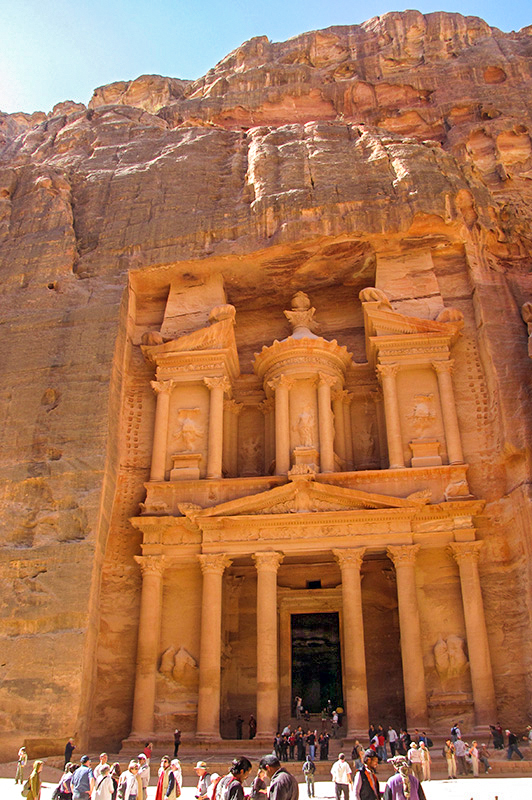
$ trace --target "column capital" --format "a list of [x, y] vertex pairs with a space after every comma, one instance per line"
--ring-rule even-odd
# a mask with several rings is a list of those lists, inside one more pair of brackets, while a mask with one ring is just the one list
[[479, 555], [483, 542], [479, 540], [469, 542], [451, 543], [447, 546], [449, 550], [458, 564], [467, 562], [474, 563], [478, 563]]
[[319, 372], [317, 378], [317, 383], [318, 387], [323, 386], [328, 386], [331, 388], [338, 384], [338, 377], [336, 376], [330, 375], [326, 373]]
[[252, 558], [255, 562], [257, 571], [272, 571], [277, 572], [279, 566], [284, 558], [285, 553], [274, 551], [263, 551], [252, 554]]
[[270, 397], [260, 402], [258, 406], [259, 410], [265, 415], [272, 413], [274, 409], [274, 399]]
[[241, 413], [244, 404], [236, 402], [234, 399], [228, 399], [224, 401], [224, 410], [237, 416]]
[[332, 399], [335, 401], [346, 402], [346, 398], [348, 394], [347, 390], [340, 388], [338, 388], [333, 390], [332, 395]]
[[160, 381], [154, 380], [149, 382], [156, 395], [168, 393], [174, 388], [175, 384], [175, 380], [168, 380]]
[[450, 360], [436, 361], [432, 362], [432, 366], [434, 370], [437, 374], [448, 373], [446, 374], [451, 374], [454, 368], [454, 359], [448, 359]]
[[339, 565], [342, 570], [348, 567], [353, 566], [360, 570], [363, 560], [364, 555], [366, 551], [366, 547], [361, 547], [357, 548], [333, 549], [333, 553]]
[[379, 380], [382, 382], [383, 378], [390, 377], [395, 377], [400, 369], [400, 365], [396, 363], [391, 364], [383, 364], [377, 365], [376, 369]]
[[286, 388], [288, 391], [293, 385], [294, 380], [285, 375], [280, 375], [268, 382], [268, 386], [272, 391], [276, 392], [280, 388]]
[[378, 386], [369, 392], [369, 396], [373, 401], [375, 405], [383, 402], [383, 398], [382, 387]]
[[203, 574], [217, 574], [222, 575], [226, 567], [231, 566], [232, 560], [226, 553], [220, 553], [218, 554], [201, 554], [197, 555], [200, 565]]
[[143, 578], [148, 575], [162, 576], [164, 569], [164, 563], [165, 557], [162, 555], [158, 555], [138, 556], [138, 555], [133, 557], [140, 566]]
[[225, 393], [229, 391], [231, 385], [230, 382], [226, 376], [217, 376], [213, 377], [204, 377], [203, 380], [204, 383], [207, 387], [211, 391], [217, 388], [222, 388], [223, 392]]
[[391, 546], [387, 547], [387, 554], [393, 562], [396, 568], [399, 566], [408, 565], [414, 565], [415, 563], [416, 557], [420, 549], [420, 544], [416, 545], [405, 545]]

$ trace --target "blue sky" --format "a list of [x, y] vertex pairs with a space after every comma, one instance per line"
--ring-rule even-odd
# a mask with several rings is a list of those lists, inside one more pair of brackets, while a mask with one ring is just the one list
[[[401, 6], [370, 0], [364, 3], [332, 0], [185, 0], [0, 0], [2, 43], [0, 54], [0, 111], [49, 111], [58, 102], [68, 99], [87, 103], [95, 87], [118, 80], [132, 79], [146, 73], [193, 79], [199, 77], [241, 43], [254, 36], [265, 35], [274, 41], [281, 41], [306, 31], [342, 24], [355, 24], [393, 10], [404, 10]], [[441, 10], [479, 16], [504, 31], [517, 30], [532, 23], [532, 6], [520, 0], [507, 5], [493, 0], [447, 0], [447, 4], [425, 2], [414, 6], [424, 13]]]

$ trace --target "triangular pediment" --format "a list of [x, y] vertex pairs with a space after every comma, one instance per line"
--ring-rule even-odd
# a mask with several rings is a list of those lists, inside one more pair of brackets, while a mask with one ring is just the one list
[[311, 476], [296, 476], [286, 484], [260, 493], [240, 498], [200, 510], [196, 509], [183, 508], [183, 512], [197, 520], [215, 517], [236, 517], [244, 515], [262, 515], [331, 512], [379, 509], [388, 509], [415, 508], [427, 502], [430, 497], [425, 493], [418, 493], [414, 496], [404, 499], [337, 486], [313, 480]]

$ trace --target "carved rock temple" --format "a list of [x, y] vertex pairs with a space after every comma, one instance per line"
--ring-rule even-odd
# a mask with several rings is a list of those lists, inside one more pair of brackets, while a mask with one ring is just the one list
[[236, 717], [257, 716], [257, 742], [266, 743], [292, 716], [295, 696], [315, 715], [329, 702], [343, 709], [345, 742], [364, 734], [371, 722], [447, 733], [457, 718], [468, 734], [482, 735], [494, 723], [517, 728], [532, 724], [531, 548], [532, 160], [531, 28], [504, 34], [477, 18], [408, 11], [273, 43], [262, 36], [245, 43], [196, 82], [151, 76], [98, 88], [89, 104], [60, 103], [50, 113], [0, 115], [0, 250], [3, 302], [0, 565], [3, 589], [1, 614], [0, 755], [11, 760], [23, 740], [32, 756], [62, 752], [66, 738], [75, 736], [79, 747], [128, 752], [149, 738], [162, 747], [179, 727], [184, 745], [212, 747], [234, 738]]

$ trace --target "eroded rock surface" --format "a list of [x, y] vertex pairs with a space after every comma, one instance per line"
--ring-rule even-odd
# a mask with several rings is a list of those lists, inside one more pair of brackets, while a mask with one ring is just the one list
[[[477, 525], [487, 547], [480, 566], [501, 719], [514, 726], [530, 720], [531, 638], [523, 620], [530, 610], [530, 363], [520, 307], [531, 299], [532, 218], [532, 27], [507, 35], [472, 16], [410, 12], [388, 14], [357, 26], [335, 27], [274, 44], [262, 36], [245, 43], [196, 82], [150, 75], [98, 88], [88, 104], [58, 103], [50, 114], [0, 114], [0, 230], [3, 308], [2, 398], [5, 422], [1, 442], [2, 683], [0, 697], [3, 754], [12, 758], [23, 736], [37, 749], [39, 739], [77, 737], [113, 749], [130, 732], [140, 578], [133, 556], [139, 552], [139, 534], [127, 520], [137, 514], [149, 472], [154, 409], [149, 370], [138, 350], [143, 333], [160, 329], [173, 270], [191, 295], [208, 275], [222, 277], [227, 300], [237, 308], [237, 338], [242, 372], [251, 374], [251, 359], [270, 336], [263, 319], [277, 312], [279, 339], [287, 335], [282, 305], [298, 289], [324, 298], [323, 325], [364, 362], [360, 313], [344, 310], [363, 286], [378, 286], [402, 314], [435, 320], [445, 306], [460, 309], [465, 323], [454, 380], [471, 491], [489, 502]], [[440, 669], [427, 650], [427, 670]]]

